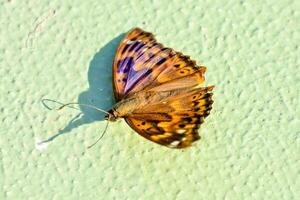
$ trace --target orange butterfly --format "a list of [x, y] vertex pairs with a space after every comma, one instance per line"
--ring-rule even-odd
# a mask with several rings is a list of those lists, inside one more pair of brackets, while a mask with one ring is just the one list
[[207, 69], [203, 66], [199, 66], [187, 56], [170, 48], [165, 47], [156, 41], [152, 33], [146, 32], [139, 28], [133, 28], [125, 37], [121, 42], [118, 48], [113, 65], [113, 80], [114, 94], [117, 101], [116, 105], [109, 111], [106, 117], [109, 121], [114, 121], [118, 118], [124, 118], [129, 125], [137, 132], [144, 137], [156, 143], [173, 148], [183, 148], [187, 147], [200, 138], [197, 130], [209, 113], [212, 107], [212, 94], [213, 86], [205, 87], [201, 87], [204, 80], [204, 74]]

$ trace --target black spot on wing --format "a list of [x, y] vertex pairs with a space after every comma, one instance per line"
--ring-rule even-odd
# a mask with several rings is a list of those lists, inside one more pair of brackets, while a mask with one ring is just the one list
[[134, 50], [140, 43], [141, 45], [141, 43], [137, 41], [135, 42], [134, 42], [128, 50], [130, 52]]
[[134, 58], [130, 56], [129, 57], [125, 57], [123, 60], [119, 60], [117, 64], [118, 70], [118, 72], [126, 73], [130, 71], [128, 70], [133, 67], [134, 63], [135, 65]]
[[180, 128], [184, 128], [185, 126], [185, 124], [180, 124], [178, 125]]
[[157, 65], [159, 65], [163, 64], [166, 60], [166, 58], [161, 58], [157, 63]]
[[135, 50], [135, 52], [138, 52], [141, 48], [145, 46], [144, 42], [143, 44], [142, 42]]
[[124, 54], [126, 51], [131, 45], [132, 44], [126, 44], [121, 53]]

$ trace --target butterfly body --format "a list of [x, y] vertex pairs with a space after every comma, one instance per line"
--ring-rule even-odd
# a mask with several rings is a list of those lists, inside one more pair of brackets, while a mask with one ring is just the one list
[[142, 136], [156, 143], [173, 148], [183, 148], [187, 147], [200, 138], [198, 131], [199, 126], [212, 108], [212, 92], [213, 86], [203, 87], [205, 67], [196, 65], [195, 61], [191, 60], [189, 57], [157, 43], [153, 35], [138, 28], [135, 28], [128, 33], [120, 44], [115, 59], [113, 69], [113, 77], [114, 92], [117, 103], [112, 109], [108, 111], [107, 119], [113, 121], [119, 118], [124, 118], [129, 125]]

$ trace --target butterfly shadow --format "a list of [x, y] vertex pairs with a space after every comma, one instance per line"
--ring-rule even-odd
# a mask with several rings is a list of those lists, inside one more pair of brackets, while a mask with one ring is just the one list
[[[120, 41], [124, 38], [125, 34], [124, 32], [117, 37], [112, 40], [99, 50], [94, 56], [92, 60], [89, 65], [88, 76], [89, 87], [88, 90], [81, 92], [78, 97], [78, 104], [86, 104], [95, 106], [104, 110], [109, 110], [114, 105], [114, 101], [112, 83], [112, 66], [115, 54]], [[74, 129], [79, 127], [83, 125], [92, 123], [96, 121], [102, 121], [106, 119], [104, 119], [105, 113], [100, 112], [95, 109], [79, 105], [80, 113], [73, 117], [64, 128], [60, 130], [56, 134], [41, 142], [43, 143], [47, 142], [51, 142], [59, 136], [69, 133]]]

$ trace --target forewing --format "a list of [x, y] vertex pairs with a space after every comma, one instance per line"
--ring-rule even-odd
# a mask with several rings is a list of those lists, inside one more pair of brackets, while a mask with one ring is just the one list
[[138, 28], [134, 28], [126, 35], [119, 45], [114, 61], [113, 68], [113, 83], [115, 96], [118, 101], [126, 94], [125, 88], [129, 78], [129, 74], [132, 68], [136, 67], [136, 63], [138, 55], [140, 56], [143, 52], [155, 45], [152, 44], [156, 41], [151, 33], [147, 33]]
[[192, 74], [197, 73], [204, 78], [203, 75], [205, 71], [205, 67], [196, 65], [196, 63], [187, 56], [173, 50], [173, 49], [164, 47], [162, 44], [156, 42], [156, 41], [152, 33], [146, 32], [139, 28], [135, 28], [129, 32], [121, 42], [119, 46], [115, 57], [113, 69], [113, 79], [114, 91], [117, 102], [118, 101], [126, 96], [128, 96], [142, 90], [151, 88]]

